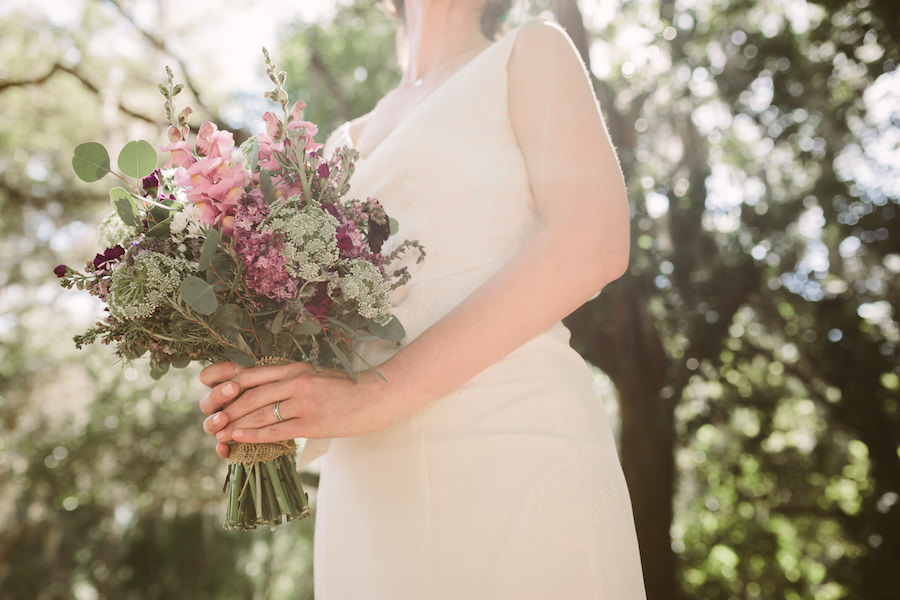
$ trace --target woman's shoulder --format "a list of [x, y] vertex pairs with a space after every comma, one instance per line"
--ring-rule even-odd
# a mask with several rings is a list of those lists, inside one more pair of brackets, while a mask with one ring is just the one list
[[548, 74], [559, 69], [577, 69], [584, 73], [586, 68], [572, 40], [563, 27], [553, 21], [538, 18], [530, 20], [519, 26], [515, 32], [515, 38], [508, 66], [511, 74], [516, 73], [532, 79], [537, 75]]

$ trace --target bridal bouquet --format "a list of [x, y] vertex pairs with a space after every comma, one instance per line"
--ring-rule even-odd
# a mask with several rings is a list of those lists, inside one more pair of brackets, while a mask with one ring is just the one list
[[[394, 224], [376, 200], [344, 200], [358, 153], [345, 147], [326, 160], [314, 138], [318, 127], [302, 119], [303, 102], [289, 106], [284, 72], [278, 72], [266, 52], [267, 72], [275, 87], [265, 95], [281, 107], [281, 114], [265, 113], [265, 131], [235, 148], [233, 134], [205, 121], [190, 144], [189, 107], [177, 112], [173, 101], [183, 86], [174, 84], [171, 69], [166, 83], [158, 86], [165, 99], [169, 144], [161, 149], [171, 157], [161, 169], [153, 146], [144, 140], [127, 143], [118, 156], [119, 174], [111, 169], [109, 154], [101, 144], [89, 142], [75, 148], [73, 170], [83, 181], [94, 182], [111, 173], [125, 184], [109, 192], [114, 211], [101, 225], [101, 251], [81, 272], [60, 264], [54, 271], [64, 287], [82, 289], [100, 298], [106, 305], [106, 318], [75, 339], [77, 348], [95, 341], [114, 345], [117, 354], [128, 361], [149, 354], [151, 376], [160, 377], [171, 367], [184, 367], [192, 361], [231, 361], [244, 366], [304, 361], [319, 367], [343, 368], [355, 381], [351, 360], [355, 342], [370, 339], [402, 340], [404, 329], [390, 313], [389, 291], [409, 279], [406, 269], [387, 270], [391, 262], [404, 251], [422, 249], [415, 241], [405, 241], [387, 256], [381, 250]], [[309, 510], [295, 467], [296, 445], [291, 441], [277, 444], [232, 444], [225, 488], [228, 499], [225, 528], [248, 529], [308, 516]]]

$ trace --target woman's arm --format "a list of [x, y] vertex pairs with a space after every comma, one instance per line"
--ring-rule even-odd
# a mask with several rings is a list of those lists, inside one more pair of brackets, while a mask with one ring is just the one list
[[[573, 311], [604, 286], [621, 275], [627, 266], [629, 242], [628, 210], [622, 174], [585, 71], [571, 42], [555, 25], [539, 21], [522, 27], [508, 65], [510, 118], [528, 169], [532, 189], [545, 226], [512, 260], [460, 304], [378, 368], [389, 384], [370, 371], [360, 373], [357, 385], [333, 370], [319, 373], [302, 364], [241, 370], [227, 363], [206, 368], [200, 378], [213, 389], [200, 406], [208, 414], [227, 404], [225, 410], [208, 418], [204, 428], [223, 442], [231, 440], [254, 442], [303, 437], [345, 437], [379, 430], [452, 391]], [[288, 421], [275, 425], [271, 405], [281, 400], [280, 412]], [[236, 401], [230, 402], [240, 390], [245, 390]]]

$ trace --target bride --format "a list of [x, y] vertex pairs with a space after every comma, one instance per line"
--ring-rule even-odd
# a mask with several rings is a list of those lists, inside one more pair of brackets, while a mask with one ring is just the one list
[[315, 371], [306, 363], [242, 369], [229, 362], [206, 367], [200, 378], [211, 390], [201, 401], [205, 432], [216, 437], [218, 454], [227, 457], [229, 441], [260, 442], [309, 437], [301, 465], [323, 454], [315, 533], [315, 591], [317, 600], [484, 599], [636, 599], [645, 597], [630, 500], [610, 429], [588, 367], [568, 344], [569, 333], [559, 321], [624, 272], [629, 252], [629, 217], [622, 174], [584, 68], [570, 40], [558, 26], [537, 19], [499, 36], [499, 23], [510, 2], [491, 0], [395, 0], [389, 5], [399, 24], [405, 66], [403, 80], [368, 114], [337, 128], [325, 149], [352, 145], [361, 155], [352, 181], [354, 197], [377, 197], [401, 226], [396, 239], [419, 239], [429, 255], [421, 264], [410, 264], [411, 282], [393, 292], [393, 310], [408, 332], [402, 343], [364, 342], [358, 350], [388, 381], [363, 368], [356, 384], [340, 371]]

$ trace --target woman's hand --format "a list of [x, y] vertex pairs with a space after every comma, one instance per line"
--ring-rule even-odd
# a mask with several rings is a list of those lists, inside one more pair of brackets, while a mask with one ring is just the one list
[[[216, 452], [224, 458], [228, 456], [228, 441], [255, 443], [280, 441], [297, 438], [323, 438], [352, 436], [377, 431], [390, 423], [378, 407], [385, 399], [387, 386], [373, 371], [359, 372], [356, 384], [344, 372], [327, 369], [318, 372], [306, 363], [291, 363], [286, 365], [242, 368], [232, 363], [217, 363], [202, 370], [199, 380], [212, 389], [200, 402], [201, 411], [209, 416], [203, 423], [204, 432], [217, 438]], [[283, 422], [278, 422], [274, 409], [276, 403]]]

